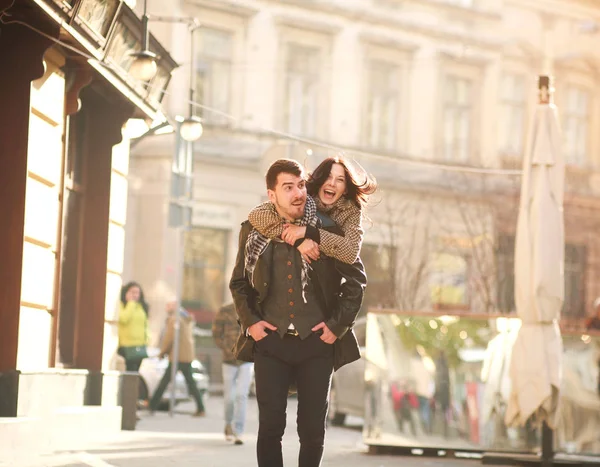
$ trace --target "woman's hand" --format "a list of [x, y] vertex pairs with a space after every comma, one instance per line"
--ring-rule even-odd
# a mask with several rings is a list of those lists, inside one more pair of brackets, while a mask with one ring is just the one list
[[135, 287], [131, 287], [126, 293], [125, 298], [127, 302], [137, 302], [139, 299], [139, 292], [135, 291]]
[[287, 243], [293, 246], [297, 240], [304, 238], [306, 234], [306, 226], [299, 226], [292, 224], [285, 224], [283, 232], [280, 237]]
[[311, 260], [318, 260], [320, 255], [319, 247], [317, 243], [310, 239], [305, 239], [298, 247], [298, 249], [303, 258], [310, 264]]

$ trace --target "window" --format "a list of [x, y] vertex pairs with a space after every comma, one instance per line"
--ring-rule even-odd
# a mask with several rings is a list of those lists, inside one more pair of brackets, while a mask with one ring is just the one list
[[500, 235], [498, 239], [498, 247], [496, 255], [497, 267], [497, 294], [498, 310], [502, 313], [510, 313], [515, 311], [514, 286], [514, 265], [515, 237], [511, 235]]
[[472, 84], [471, 80], [458, 76], [448, 75], [445, 80], [444, 91], [443, 126], [443, 154], [445, 159], [449, 161], [467, 162], [470, 154], [470, 150], [472, 111]]
[[466, 307], [469, 301], [467, 281], [468, 281], [468, 260], [463, 256], [456, 254], [444, 252], [440, 252], [435, 254], [432, 261], [431, 270], [429, 277], [430, 297], [432, 305], [446, 309], [451, 308], [457, 308], [461, 309]]
[[399, 83], [398, 70], [396, 66], [380, 61], [371, 61], [369, 65], [369, 89], [367, 106], [366, 137], [367, 146], [391, 150], [395, 147], [398, 118], [397, 114], [399, 106], [398, 98], [399, 90]]
[[501, 151], [504, 155], [519, 156], [523, 155], [524, 143], [524, 138], [526, 126], [526, 79], [524, 75], [519, 74], [507, 73], [502, 78], [500, 94], [501, 112], [499, 129], [500, 145]]
[[319, 77], [318, 73], [319, 59], [319, 50], [316, 48], [303, 46], [295, 44], [288, 44], [287, 49], [285, 92], [286, 128], [290, 133], [307, 136], [314, 136], [316, 131]]
[[463, 7], [473, 7], [474, 5], [475, 0], [446, 0], [446, 3]]
[[[562, 317], [567, 318], [581, 318], [585, 316], [585, 275], [587, 250], [585, 246], [565, 244], [565, 262], [564, 266], [565, 284], [565, 293]], [[514, 295], [514, 260], [515, 236], [500, 235], [497, 255], [498, 275], [497, 279], [498, 299], [499, 312], [508, 313], [516, 310]]]
[[182, 294], [182, 300], [184, 307], [194, 314], [199, 325], [210, 325], [213, 315], [223, 303], [225, 298], [224, 294], [225, 288], [225, 272], [229, 231], [211, 228], [195, 227], [186, 232], [184, 252], [184, 268]]
[[567, 163], [581, 166], [585, 166], [587, 157], [589, 134], [590, 104], [591, 99], [588, 91], [577, 87], [570, 87], [566, 93], [566, 104], [563, 109], [564, 121], [563, 125]]
[[565, 245], [565, 262], [564, 266], [565, 282], [565, 295], [562, 316], [568, 318], [583, 318], [585, 315], [585, 279], [586, 257], [586, 247], [572, 244]]
[[366, 313], [369, 308], [374, 307], [394, 307], [396, 303], [394, 295], [395, 284], [395, 266], [394, 262], [395, 254], [395, 248], [383, 245], [371, 245], [363, 244], [360, 255], [365, 267], [365, 270], [368, 276], [368, 287], [366, 288], [361, 313]]
[[[196, 101], [222, 112], [229, 113], [230, 109], [233, 44], [233, 37], [231, 33], [214, 29], [202, 28], [194, 33], [197, 41], [198, 58], [197, 62], [196, 89]], [[228, 119], [214, 112], [198, 109], [198, 113], [208, 122], [220, 124], [228, 123]]]

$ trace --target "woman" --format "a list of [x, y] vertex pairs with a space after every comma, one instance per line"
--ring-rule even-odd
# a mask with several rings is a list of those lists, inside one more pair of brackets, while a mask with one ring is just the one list
[[149, 308], [140, 285], [135, 282], [130, 282], [123, 286], [121, 290], [118, 333], [119, 343], [118, 354], [122, 356], [125, 360], [127, 371], [138, 372], [143, 359], [147, 357], [146, 347], [148, 340], [148, 312]]
[[[348, 264], [354, 263], [359, 255], [363, 236], [362, 220], [369, 196], [377, 189], [377, 182], [367, 174], [358, 170], [342, 156], [326, 157], [310, 175], [307, 184], [307, 192], [316, 205], [317, 210], [327, 214], [344, 231], [344, 236], [336, 235], [323, 229], [318, 229], [319, 251]], [[249, 215], [249, 221], [258, 232], [271, 239], [280, 237], [292, 246], [297, 240], [307, 238], [307, 227], [282, 222], [272, 203], [266, 202], [253, 209]]]

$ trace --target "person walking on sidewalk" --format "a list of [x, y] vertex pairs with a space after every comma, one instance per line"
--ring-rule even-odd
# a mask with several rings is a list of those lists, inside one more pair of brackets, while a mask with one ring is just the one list
[[[193, 331], [195, 323], [193, 317], [183, 308], [179, 307], [180, 336], [179, 343], [177, 369], [182, 372], [185, 379], [188, 391], [195, 401], [197, 409], [194, 416], [205, 416], [205, 410], [201, 395], [192, 374], [192, 363], [195, 358]], [[172, 368], [174, 357], [175, 324], [176, 320], [175, 310], [177, 309], [177, 301], [172, 299], [167, 305], [167, 311], [168, 315], [160, 346], [160, 358], [169, 355], [169, 364], [162, 378], [151, 399], [149, 406], [151, 414], [156, 410], [171, 379]]]
[[124, 358], [127, 372], [138, 372], [144, 358], [147, 358], [147, 350], [146, 346], [149, 338], [148, 331], [148, 316], [149, 306], [145, 300], [143, 291], [140, 285], [135, 282], [130, 282], [122, 287], [120, 297], [120, 305], [118, 319], [118, 347], [117, 354]]
[[222, 350], [223, 356], [222, 368], [225, 416], [225, 436], [228, 441], [233, 440], [236, 445], [243, 444], [242, 436], [244, 431], [248, 397], [252, 376], [253, 364], [249, 362], [244, 362], [236, 359], [232, 350], [240, 334], [240, 327], [237, 321], [237, 315], [232, 302], [220, 308], [215, 317], [212, 326], [212, 332], [215, 343]]
[[[318, 213], [314, 204], [308, 206], [305, 171], [296, 160], [279, 159], [272, 164], [266, 174], [267, 195], [283, 221], [307, 227], [309, 239], [302, 239], [298, 248], [276, 239], [269, 239], [261, 234], [247, 221], [241, 225], [237, 258], [230, 282], [230, 287], [242, 329], [234, 351], [237, 359], [255, 362], [256, 395], [259, 411], [259, 425], [257, 443], [258, 467], [283, 467], [282, 440], [285, 428], [288, 392], [291, 382], [296, 381], [298, 398], [297, 427], [300, 442], [299, 467], [319, 467], [323, 456], [329, 393], [333, 371], [360, 358], [360, 351], [352, 328], [361, 305], [366, 284], [366, 276], [360, 258], [353, 265], [319, 254], [319, 227], [343, 236], [341, 229], [326, 215]], [[304, 254], [311, 259], [310, 266]]]

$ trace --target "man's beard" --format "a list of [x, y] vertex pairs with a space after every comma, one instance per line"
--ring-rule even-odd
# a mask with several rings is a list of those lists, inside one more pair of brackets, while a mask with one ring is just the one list
[[[274, 204], [279, 214], [285, 217], [289, 218], [293, 220], [300, 219], [304, 214], [306, 204], [305, 199], [301, 207], [295, 206], [291, 204], [286, 208], [282, 206], [279, 202], [277, 197]], [[293, 201], [296, 202], [297, 200]]]

